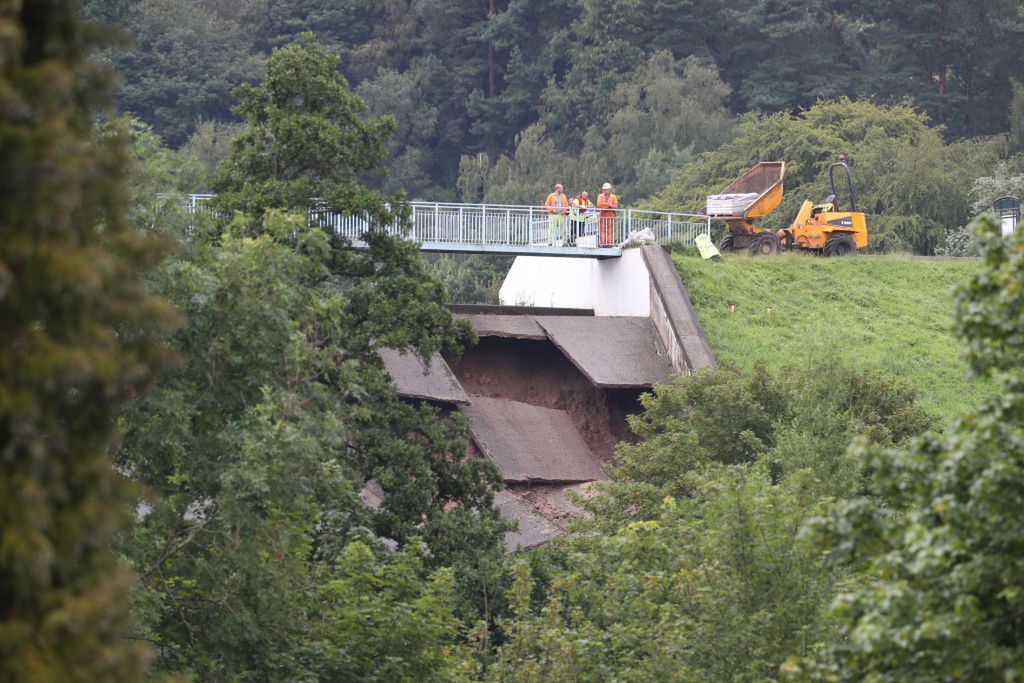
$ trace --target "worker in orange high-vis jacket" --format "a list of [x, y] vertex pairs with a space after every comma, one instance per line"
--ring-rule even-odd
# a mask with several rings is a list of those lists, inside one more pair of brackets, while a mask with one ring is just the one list
[[549, 216], [548, 230], [549, 244], [555, 246], [558, 237], [567, 242], [566, 225], [566, 217], [570, 209], [570, 201], [561, 184], [556, 184], [553, 192], [548, 195], [544, 202]]
[[614, 235], [617, 210], [619, 206], [618, 197], [611, 192], [611, 183], [605, 182], [602, 187], [602, 191], [598, 196], [596, 204], [599, 210], [599, 246], [610, 246], [614, 244]]

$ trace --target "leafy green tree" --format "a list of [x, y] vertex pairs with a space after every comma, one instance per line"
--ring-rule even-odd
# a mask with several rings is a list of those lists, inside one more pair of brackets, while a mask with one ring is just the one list
[[[359, 64], [367, 62], [365, 71], [357, 67], [354, 76], [363, 77], [371, 76], [380, 66], [397, 67], [406, 65], [402, 60], [387, 54], [389, 50], [402, 51], [401, 41], [387, 41], [388, 37], [402, 36], [408, 39], [407, 29], [400, 29], [416, 18], [408, 12], [410, 0], [345, 0], [330, 2], [319, 0], [266, 0], [261, 3], [261, 10], [253, 21], [257, 46], [266, 53], [294, 42], [304, 33], [311, 31], [320, 36], [331, 51], [345, 53], [347, 63], [361, 48], [383, 61], [356, 59]], [[366, 49], [366, 44], [372, 42], [379, 45], [379, 49]]]
[[464, 304], [499, 304], [499, 289], [512, 264], [513, 257], [474, 254], [469, 256], [449, 255], [442, 255], [431, 261], [432, 273], [445, 287], [448, 303]]
[[0, 678], [6, 681], [135, 681], [144, 673], [146, 649], [122, 639], [128, 624], [128, 575], [109, 552], [111, 539], [125, 521], [129, 493], [106, 455], [114, 434], [113, 414], [124, 401], [140, 393], [152, 372], [169, 359], [156, 330], [174, 320], [166, 307], [143, 290], [136, 270], [154, 264], [159, 246], [135, 231], [125, 218], [125, 180], [128, 170], [124, 135], [96, 136], [94, 117], [110, 105], [112, 76], [92, 58], [98, 40], [95, 28], [79, 19], [75, 1], [44, 3], [5, 3], [0, 9], [4, 37], [0, 43], [0, 268], [0, 447], [4, 467], [0, 479]]
[[458, 671], [464, 667], [459, 649], [452, 646], [458, 624], [450, 608], [454, 577], [448, 570], [437, 571], [426, 583], [422, 578], [423, 561], [414, 548], [405, 549], [389, 562], [379, 562], [365, 544], [357, 542], [347, 547], [339, 562], [335, 578], [320, 587], [318, 596], [323, 606], [318, 613], [318, 631], [324, 635], [322, 646], [316, 648], [316, 672], [322, 681], [348, 680], [387, 683], [398, 681], [409, 683], [459, 680]]
[[[623, 107], [613, 93], [637, 85], [657, 54], [668, 52], [677, 65], [693, 62], [713, 71], [731, 89], [727, 101], [732, 114], [796, 113], [822, 99], [865, 98], [876, 104], [908, 103], [951, 139], [1005, 132], [1012, 127], [1012, 79], [1021, 73], [1019, 0], [932, 0], [910, 4], [876, 0], [795, 0], [791, 2], [712, 0], [171, 0], [164, 3], [86, 0], [88, 16], [124, 25], [138, 47], [115, 58], [125, 75], [120, 107], [141, 117], [174, 146], [182, 144], [199, 120], [228, 120], [229, 88], [252, 78], [266, 54], [312, 29], [331, 51], [342, 54], [340, 69], [378, 115], [391, 108], [405, 132], [390, 141], [386, 165], [392, 178], [372, 185], [390, 192], [401, 186], [416, 196], [453, 193], [462, 157], [513, 155], [518, 134], [541, 122], [560, 153], [576, 157], [585, 144], [611, 143], [610, 123]], [[661, 145], [652, 153], [647, 132], [622, 132], [622, 144], [639, 151], [612, 178], [618, 185], [631, 186], [635, 163], [644, 161], [642, 187], [658, 190], [669, 176], [667, 167], [687, 163], [686, 146]], [[685, 91], [688, 100], [697, 101], [722, 87], [716, 84], [707, 93], [695, 83]], [[676, 118], [668, 115], [657, 125], [671, 129]], [[626, 188], [631, 197], [647, 196], [651, 191]], [[698, 135], [697, 147], [718, 141]], [[656, 114], [659, 103], [639, 110]]]
[[209, 188], [210, 180], [217, 167], [229, 155], [231, 141], [244, 130], [244, 124], [209, 120], [201, 120], [196, 122], [195, 129], [180, 150], [185, 156], [201, 163], [205, 172], [204, 177], [189, 189], [193, 192], [198, 192]]
[[936, 248], [936, 255], [940, 256], [959, 257], [977, 256], [977, 251], [974, 234], [970, 226], [964, 226], [955, 230], [948, 230], [946, 234], [944, 243], [940, 245]]
[[[713, 70], [694, 63], [678, 64], [668, 51], [659, 52], [611, 88], [604, 102], [612, 113], [603, 121], [595, 118], [579, 141], [559, 142], [561, 123], [550, 129], [543, 124], [533, 124], [517, 135], [515, 152], [493, 160], [487, 153], [462, 156], [458, 184], [465, 200], [525, 204], [539, 203], [559, 181], [574, 195], [585, 189], [594, 196], [603, 182], [613, 181], [620, 201], [643, 198], [666, 187], [673, 166], [732, 137], [733, 120], [722, 104], [729, 92]], [[589, 96], [591, 84], [569, 84], [565, 97]], [[647, 194], [636, 193], [641, 186]]]
[[403, 190], [413, 198], [436, 201], [444, 200], [446, 193], [451, 194], [451, 187], [442, 187], [438, 180], [447, 178], [448, 172], [439, 161], [445, 159], [430, 152], [441, 145], [441, 136], [447, 127], [441, 119], [442, 112], [447, 108], [444, 102], [435, 100], [443, 92], [439, 89], [426, 88], [421, 84], [444, 79], [444, 66], [434, 57], [418, 61], [404, 72], [383, 70], [374, 78], [363, 81], [355, 92], [367, 103], [370, 114], [375, 116], [392, 115], [398, 123], [395, 132], [389, 139], [387, 167], [390, 171], [382, 186], [383, 191], [391, 193]]
[[89, 21], [109, 23], [124, 23], [132, 4], [132, 0], [83, 0], [80, 4], [80, 14]]
[[788, 226], [806, 195], [822, 200], [829, 191], [827, 169], [843, 151], [851, 164], [860, 210], [867, 214], [869, 248], [880, 251], [910, 251], [928, 255], [943, 241], [946, 230], [964, 225], [972, 216], [970, 188], [963, 179], [988, 175], [999, 159], [1003, 142], [996, 140], [964, 141], [946, 145], [937, 130], [928, 127], [926, 119], [906, 106], [883, 107], [844, 99], [832, 102], [822, 101], [797, 116], [782, 114], [744, 121], [735, 140], [683, 167], [654, 202], [658, 208], [700, 210], [709, 194], [717, 193], [760, 160], [782, 160], [786, 161], [785, 196], [780, 206], [761, 223], [773, 229]]
[[854, 98], [860, 94], [860, 78], [866, 58], [858, 17], [843, 11], [852, 3], [841, 0], [800, 0], [780, 4], [769, 0], [757, 0], [749, 3], [719, 3], [722, 20], [726, 26], [727, 42], [723, 47], [720, 60], [726, 80], [732, 88], [735, 108], [742, 111], [777, 112], [809, 107], [819, 99]]
[[971, 192], [972, 196], [975, 200], [972, 206], [973, 210], [978, 213], [990, 211], [995, 200], [1005, 196], [1024, 197], [1024, 158], [1018, 157], [1012, 161], [1000, 163], [993, 170], [991, 174], [980, 177], [975, 180]]
[[620, 465], [595, 495], [580, 502], [592, 517], [577, 524], [573, 533], [550, 552], [553, 569], [540, 591], [520, 567], [510, 596], [511, 614], [501, 625], [507, 638], [489, 675], [499, 681], [580, 680], [769, 680], [792, 653], [811, 654], [815, 645], [833, 634], [826, 607], [849, 570], [822, 564], [816, 543], [800, 531], [807, 520], [826, 511], [830, 502], [863, 494], [867, 483], [861, 462], [846, 453], [855, 437], [882, 444], [902, 443], [927, 428], [932, 418], [916, 404], [912, 392], [882, 377], [845, 368], [820, 366], [772, 374], [760, 369], [719, 368], [680, 378], [644, 399], [645, 412], [630, 422], [640, 442], [619, 447]]
[[151, 125], [168, 144], [176, 148], [185, 142], [199, 120], [226, 120], [230, 118], [231, 92], [233, 87], [257, 77], [264, 58], [253, 46], [251, 32], [246, 27], [246, 13], [236, 6], [233, 13], [218, 14], [210, 4], [198, 0], [144, 0], [133, 4], [124, 20], [124, 27], [134, 43], [132, 47], [115, 51], [112, 55], [113, 64], [123, 76], [118, 102], [121, 111], [132, 113]]
[[362, 174], [376, 171], [385, 157], [387, 137], [394, 131], [394, 119], [387, 117], [365, 121], [366, 105], [351, 90], [337, 69], [338, 60], [307, 32], [296, 42], [274, 50], [266, 65], [265, 78], [256, 87], [244, 84], [235, 91], [240, 102], [233, 110], [248, 126], [233, 142], [231, 152], [214, 177], [213, 190], [218, 193], [215, 206], [225, 213], [240, 211], [258, 220], [268, 208], [305, 211], [313, 200], [355, 214], [367, 212], [375, 219], [386, 221], [389, 215], [383, 196], [370, 190], [359, 180]]
[[585, 153], [578, 156], [567, 155], [560, 152], [541, 124], [534, 124], [517, 136], [515, 155], [500, 157], [492, 163], [490, 155], [464, 156], [460, 166], [459, 185], [464, 201], [532, 205], [540, 205], [556, 183], [562, 183], [568, 193], [574, 196], [584, 189], [595, 195], [603, 180], [608, 177], [608, 164], [592, 153]]
[[553, 74], [542, 92], [539, 120], [554, 137], [556, 144], [562, 149], [574, 149], [584, 145], [584, 136], [595, 126], [602, 129], [616, 109], [610, 98], [612, 92], [647, 60], [643, 40], [649, 18], [647, 4], [609, 0], [585, 0], [578, 3], [569, 22], [572, 32], [564, 47], [570, 60], [569, 67], [560, 75]]
[[[572, 36], [579, 3], [575, 0], [510, 0], [492, 3], [495, 10], [483, 27], [482, 36], [494, 46], [494, 65], [488, 60], [488, 88], [475, 91], [468, 102], [467, 113], [471, 120], [475, 146], [471, 151], [481, 150], [493, 154], [509, 151], [517, 132], [537, 121], [537, 111], [542, 91], [550, 79], [560, 74], [574, 46]], [[495, 76], [496, 91], [492, 94], [490, 85], [492, 71]]]
[[1012, 94], [1010, 78], [1021, 71], [1021, 55], [1015, 46], [1021, 40], [1020, 5], [1019, 0], [926, 0], [914, 3], [898, 3], [870, 0], [862, 3], [863, 18], [871, 27], [863, 33], [870, 55], [865, 73], [870, 94], [882, 101], [892, 101], [909, 96], [937, 124], [946, 126], [948, 133], [955, 137], [992, 133], [1007, 130], [1006, 116]]
[[[335, 680], [346, 677], [409, 680], [442, 680], [457, 663], [450, 653], [460, 618], [477, 619], [482, 595], [497, 593], [498, 570], [479, 571], [502, 558], [501, 536], [508, 526], [492, 506], [492, 492], [501, 479], [493, 463], [468, 456], [464, 421], [400, 400], [377, 352], [385, 346], [429, 357], [438, 350], [457, 355], [470, 331], [444, 308], [444, 287], [430, 277], [414, 243], [376, 233], [366, 234], [367, 250], [354, 250], [335, 234], [309, 227], [305, 211], [290, 213], [271, 208], [270, 201], [298, 204], [306, 187], [322, 187], [325, 196], [365, 202], [334, 207], [402, 216], [397, 197], [393, 214], [356, 177], [355, 169], [370, 168], [383, 156], [383, 138], [335, 176], [354, 184], [338, 191], [307, 162], [333, 128], [292, 103], [292, 117], [275, 118], [292, 136], [294, 156], [278, 157], [295, 172], [285, 179], [264, 178], [257, 197], [234, 162], [257, 157], [265, 137], [240, 135], [219, 176], [239, 204], [261, 213], [229, 221], [207, 213], [178, 226], [179, 251], [152, 275], [149, 287], [178, 305], [188, 322], [165, 342], [184, 358], [179, 370], [162, 378], [150, 398], [132, 403], [120, 418], [125, 437], [117, 452], [120, 469], [145, 486], [144, 512], [120, 548], [142, 578], [137, 600], [139, 636], [157, 644], [159, 670], [218, 680]], [[313, 92], [333, 60], [307, 38], [308, 56], [298, 44], [277, 50], [268, 62], [268, 78], [288, 76], [290, 92]], [[354, 114], [362, 105], [347, 89], [332, 90], [341, 102], [311, 101], [311, 111]], [[427, 575], [446, 565], [457, 579], [454, 597], [449, 574]], [[338, 160], [337, 149], [325, 148], [326, 158]], [[290, 127], [302, 124], [308, 137]]]
[[126, 179], [130, 195], [129, 207], [132, 220], [139, 227], [154, 229], [155, 225], [140, 218], [138, 213], [141, 208], [155, 206], [161, 204], [160, 195], [186, 195], [203, 183], [206, 172], [203, 161], [189, 150], [176, 151], [167, 148], [151, 126], [137, 118], [125, 115], [100, 125], [99, 132], [102, 136], [126, 137], [133, 162], [133, 173]]
[[1016, 153], [1024, 152], [1024, 85], [1015, 80], [1012, 80], [1012, 97], [1010, 109], [1010, 153]]
[[[319, 231], [306, 231], [296, 245], [288, 240], [305, 219], [269, 214], [265, 234], [254, 240], [225, 235], [218, 245], [184, 245], [182, 256], [162, 264], [152, 286], [178, 305], [189, 321], [169, 342], [186, 360], [176, 372], [162, 379], [149, 399], [133, 403], [121, 418], [125, 436], [117, 454], [120, 467], [147, 489], [147, 511], [122, 548], [142, 578], [139, 599], [144, 638], [159, 643], [159, 668], [226, 680], [257, 674], [278, 681], [317, 669], [310, 650], [317, 630], [309, 615], [314, 594], [339, 575], [334, 563], [351, 541], [389, 538], [403, 544], [419, 536], [429, 545], [432, 565], [449, 563], [457, 538], [484, 554], [496, 548], [503, 527], [490, 507], [490, 489], [498, 476], [484, 460], [468, 461], [460, 425], [400, 402], [371, 345], [377, 339], [398, 347], [410, 343], [418, 317], [408, 304], [399, 304], [411, 322], [403, 331], [386, 312], [361, 319], [361, 311], [385, 309], [400, 275], [387, 272], [354, 286], [345, 297], [322, 285], [331, 281], [329, 240]], [[370, 478], [377, 482], [383, 499], [375, 511], [358, 497]]]
[[511, 618], [503, 624], [508, 636], [488, 679], [496, 681], [587, 680], [753, 681], [770, 679], [787, 653], [805, 648], [828, 629], [821, 615], [835, 578], [814, 559], [814, 545], [797, 537], [801, 520], [822, 506], [811, 490], [794, 482], [774, 486], [764, 466], [748, 473], [741, 468], [713, 466], [691, 474], [695, 494], [684, 500], [665, 498], [653, 519], [630, 522], [612, 531], [591, 530], [572, 536], [565, 551], [564, 570], [555, 574], [538, 613], [530, 609], [531, 582], [520, 573], [511, 596]]
[[974, 224], [985, 269], [957, 292], [956, 330], [965, 344], [965, 354], [975, 374], [997, 374], [1003, 387], [1001, 394], [954, 421], [946, 435], [929, 435], [903, 451], [863, 447], [865, 461], [875, 469], [874, 483], [885, 496], [885, 508], [859, 498], [845, 503], [815, 525], [835, 563], [861, 568], [864, 583], [838, 595], [832, 610], [840, 631], [810, 664], [791, 663], [791, 668], [815, 679], [825, 676], [835, 680], [1012, 680], [1022, 675], [1021, 576], [1019, 560], [1024, 532], [1013, 509], [1024, 488], [1024, 338], [1024, 300], [1019, 289], [1024, 273], [1024, 239], [1004, 240], [992, 219], [983, 216]]
[[[635, 190], [641, 160], [651, 153], [663, 155], [668, 165], [675, 167], [695, 154], [716, 148], [732, 137], [733, 120], [723, 104], [729, 94], [729, 88], [719, 80], [716, 70], [690, 62], [679, 65], [666, 50], [653, 55], [643, 67], [616, 87], [609, 98], [615, 109], [598, 140], [592, 140], [587, 146], [588, 150], [608, 164], [622, 194], [638, 196]], [[652, 187], [659, 192], [663, 186]]]
[[682, 378], [641, 399], [646, 411], [630, 421], [640, 443], [619, 445], [620, 466], [613, 471], [611, 495], [601, 500], [601, 518], [618, 525], [626, 519], [644, 518], [648, 510], [654, 511], [663, 496], [682, 498], [690, 494], [687, 474], [708, 463], [743, 466], [762, 461], [769, 461], [774, 476], [780, 478], [793, 471], [810, 470], [823, 495], [842, 497], [856, 492], [861, 483], [858, 465], [846, 457], [846, 448], [854, 437], [867, 435], [873, 442], [891, 446], [923, 432], [931, 424], [930, 415], [917, 405], [912, 392], [881, 377], [841, 365], [812, 371], [789, 369], [776, 376], [761, 367], [745, 370], [727, 367]]

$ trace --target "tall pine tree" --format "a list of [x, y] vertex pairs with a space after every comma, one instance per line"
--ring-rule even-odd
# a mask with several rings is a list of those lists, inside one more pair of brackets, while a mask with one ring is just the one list
[[168, 313], [160, 304], [144, 295], [135, 272], [155, 257], [155, 247], [132, 229], [124, 217], [125, 152], [119, 136], [93, 137], [96, 110], [109, 104], [111, 76], [89, 56], [99, 34], [78, 18], [75, 0], [0, 1], [0, 560], [0, 681], [127, 681], [139, 679], [145, 664], [144, 650], [121, 639], [127, 612], [127, 577], [110, 553], [109, 542], [124, 520], [126, 490], [106, 457], [113, 433], [112, 410], [138, 389], [164, 355], [149, 333]]

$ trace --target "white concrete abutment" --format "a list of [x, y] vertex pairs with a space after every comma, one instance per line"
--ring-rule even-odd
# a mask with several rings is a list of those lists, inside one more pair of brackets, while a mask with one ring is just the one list
[[681, 373], [715, 365], [715, 359], [688, 295], [669, 253], [660, 246], [648, 245], [625, 250], [619, 259], [564, 259], [540, 256], [517, 256], [499, 292], [502, 305], [536, 308], [536, 315], [543, 315], [543, 308], [588, 309], [596, 316], [649, 317], [667, 353], [674, 372]]

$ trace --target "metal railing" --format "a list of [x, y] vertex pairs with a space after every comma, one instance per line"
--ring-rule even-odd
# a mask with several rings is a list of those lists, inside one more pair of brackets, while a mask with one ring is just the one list
[[[382, 231], [388, 234], [405, 236], [424, 245], [424, 249], [441, 250], [447, 245], [463, 250], [467, 247], [554, 247], [573, 246], [581, 249], [620, 248], [632, 238], [646, 238], [661, 244], [676, 243], [692, 245], [698, 234], [710, 234], [710, 218], [703, 215], [631, 209], [595, 209], [549, 213], [547, 207], [526, 205], [435, 203], [410, 201], [411, 217], [408, 233], [399, 226], [381, 226], [365, 216], [348, 214], [321, 207], [311, 208], [308, 212], [310, 223], [348, 238], [357, 244], [368, 231]], [[195, 213], [208, 211], [207, 203], [214, 195], [198, 194], [186, 197], [186, 210]]]

